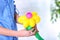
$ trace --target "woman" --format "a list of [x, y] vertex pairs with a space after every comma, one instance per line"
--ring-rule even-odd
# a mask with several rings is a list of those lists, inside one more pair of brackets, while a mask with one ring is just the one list
[[[16, 22], [18, 17], [19, 17], [15, 10], [15, 8], [13, 0], [0, 0], [0, 40], [18, 40], [17, 37], [24, 37], [25, 35], [25, 37], [34, 35], [36, 31], [36, 29], [33, 33], [32, 31], [35, 29], [33, 29], [29, 31], [23, 30], [17, 31]], [[16, 19], [16, 20], [15, 21], [15, 19]]]

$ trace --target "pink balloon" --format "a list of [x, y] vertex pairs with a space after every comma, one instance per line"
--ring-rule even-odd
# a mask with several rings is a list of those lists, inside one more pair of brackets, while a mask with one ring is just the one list
[[27, 12], [26, 17], [28, 18], [32, 18], [32, 13], [31, 12]]

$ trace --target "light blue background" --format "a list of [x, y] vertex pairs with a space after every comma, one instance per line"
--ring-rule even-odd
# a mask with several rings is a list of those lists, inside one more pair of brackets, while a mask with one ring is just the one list
[[[53, 0], [15, 0], [16, 2], [15, 3], [17, 7], [18, 11], [17, 12], [19, 11], [19, 15], [23, 15], [25, 12], [29, 11], [33, 12], [31, 11], [36, 11], [41, 18], [41, 22], [40, 23], [39, 22], [37, 26], [40, 34], [45, 40], [59, 40], [58, 35], [58, 34], [60, 31], [60, 23], [59, 25], [60, 20], [59, 22], [60, 19], [58, 19], [58, 21], [56, 23], [52, 24], [50, 20], [50, 13], [51, 15], [50, 8], [50, 4], [52, 4]], [[19, 40], [38, 40], [33, 36], [29, 37], [19, 37]], [[19, 24], [17, 24], [18, 28], [18, 30], [24, 29], [23, 28], [23, 26]]]

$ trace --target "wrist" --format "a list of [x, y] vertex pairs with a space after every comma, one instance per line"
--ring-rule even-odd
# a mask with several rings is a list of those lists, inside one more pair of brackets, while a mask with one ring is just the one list
[[23, 33], [20, 31], [15, 31], [15, 37], [23, 37]]
[[14, 35], [15, 37], [19, 37], [19, 35], [18, 31], [14, 31]]

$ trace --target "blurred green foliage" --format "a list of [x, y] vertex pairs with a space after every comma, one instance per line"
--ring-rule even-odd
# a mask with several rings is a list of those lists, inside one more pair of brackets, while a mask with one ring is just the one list
[[60, 19], [60, 0], [54, 0], [55, 7], [52, 7], [51, 10], [51, 19], [52, 23], [56, 22], [59, 17]]

